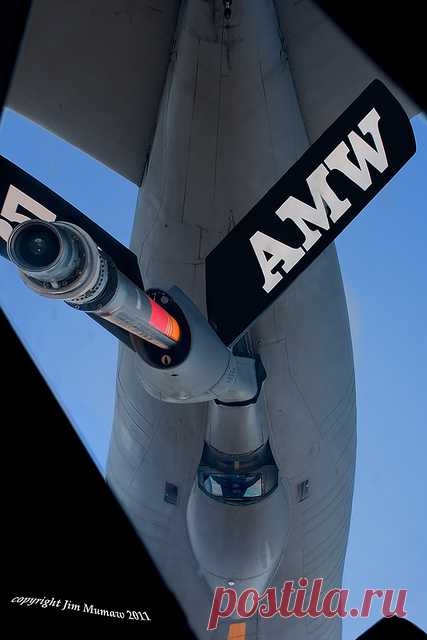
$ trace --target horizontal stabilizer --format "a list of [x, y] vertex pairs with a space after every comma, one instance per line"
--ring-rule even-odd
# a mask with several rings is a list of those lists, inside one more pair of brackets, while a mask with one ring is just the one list
[[153, 136], [161, 97], [170, 58], [179, 5], [179, 0], [139, 0], [133, 3], [126, 0], [37, 0], [32, 6], [7, 99], [6, 105], [86, 152], [136, 184], [140, 184]]

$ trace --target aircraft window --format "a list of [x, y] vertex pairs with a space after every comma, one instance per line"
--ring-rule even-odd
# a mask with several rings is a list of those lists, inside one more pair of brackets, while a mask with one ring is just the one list
[[226, 498], [237, 499], [258, 497], [262, 495], [262, 480], [260, 474], [255, 475], [213, 475], [203, 474], [204, 478], [203, 485], [206, 492], [214, 496], [221, 496]]
[[198, 483], [203, 492], [215, 499], [234, 504], [248, 504], [259, 500], [270, 494], [277, 487], [278, 479], [278, 472], [271, 453], [268, 443], [251, 454], [231, 455], [222, 453], [207, 445], [205, 447], [198, 473]]
[[262, 495], [262, 480], [259, 476], [256, 480], [245, 489], [244, 497], [257, 497]]
[[213, 495], [222, 496], [222, 489], [221, 484], [217, 482], [213, 476], [207, 475], [204, 481], [204, 486], [207, 492]]

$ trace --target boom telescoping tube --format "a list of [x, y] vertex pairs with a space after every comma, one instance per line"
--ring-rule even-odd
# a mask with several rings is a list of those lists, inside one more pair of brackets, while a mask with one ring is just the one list
[[76, 225], [66, 222], [48, 222], [36, 220], [30, 220], [16, 226], [9, 238], [7, 248], [10, 260], [17, 266], [24, 281], [34, 292], [49, 298], [62, 300], [75, 308], [101, 317], [135, 335], [162, 348], [171, 348], [179, 341], [181, 333], [178, 321], [117, 269], [109, 256], [100, 249], [88, 233]]

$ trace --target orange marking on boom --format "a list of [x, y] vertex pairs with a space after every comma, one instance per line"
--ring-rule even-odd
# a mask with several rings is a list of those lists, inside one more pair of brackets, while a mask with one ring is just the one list
[[180, 328], [177, 321], [162, 307], [153, 300], [149, 298], [151, 306], [151, 315], [149, 320], [149, 324], [165, 335], [169, 337], [176, 342], [178, 342], [180, 335]]
[[228, 633], [227, 640], [245, 640], [246, 636], [246, 623], [234, 623], [230, 624]]

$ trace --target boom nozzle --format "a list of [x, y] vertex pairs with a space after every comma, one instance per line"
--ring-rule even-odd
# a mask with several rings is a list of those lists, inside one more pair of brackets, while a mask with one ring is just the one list
[[11, 245], [11, 252], [14, 257], [15, 264], [19, 265], [21, 269], [36, 271], [42, 270], [55, 264], [61, 252], [61, 237], [57, 230], [52, 226], [37, 222], [29, 221], [21, 231], [20, 233], [15, 235], [14, 241]]
[[99, 316], [137, 336], [164, 349], [168, 349], [176, 345], [181, 335], [179, 324], [171, 315], [116, 268], [110, 257], [101, 250], [87, 232], [76, 225], [66, 222], [48, 222], [36, 220], [30, 220], [16, 226], [9, 238], [7, 248], [9, 258], [18, 268], [25, 283], [35, 292], [46, 297], [60, 299], [77, 309]]
[[[262, 382], [257, 372], [256, 360], [252, 357], [237, 357], [223, 343], [200, 311], [183, 292], [174, 287], [170, 296], [160, 290], [151, 290], [152, 298], [121, 272], [111, 259], [85, 230], [74, 224], [62, 221], [49, 222], [31, 219], [16, 226], [8, 239], [7, 251], [10, 259], [18, 268], [25, 284], [36, 293], [45, 297], [62, 300], [72, 307], [117, 325], [140, 340], [130, 338], [135, 351], [140, 357], [135, 360], [137, 375], [148, 393], [162, 401], [180, 403], [202, 402], [215, 399], [223, 403], [243, 403], [256, 401]], [[161, 306], [162, 298], [167, 309]], [[151, 344], [161, 349], [152, 349]]]
[[42, 282], [50, 282], [63, 280], [76, 270], [79, 259], [77, 245], [72, 236], [59, 226], [55, 224], [37, 220], [30, 220], [16, 226], [9, 239], [7, 248], [10, 259], [22, 272]]

